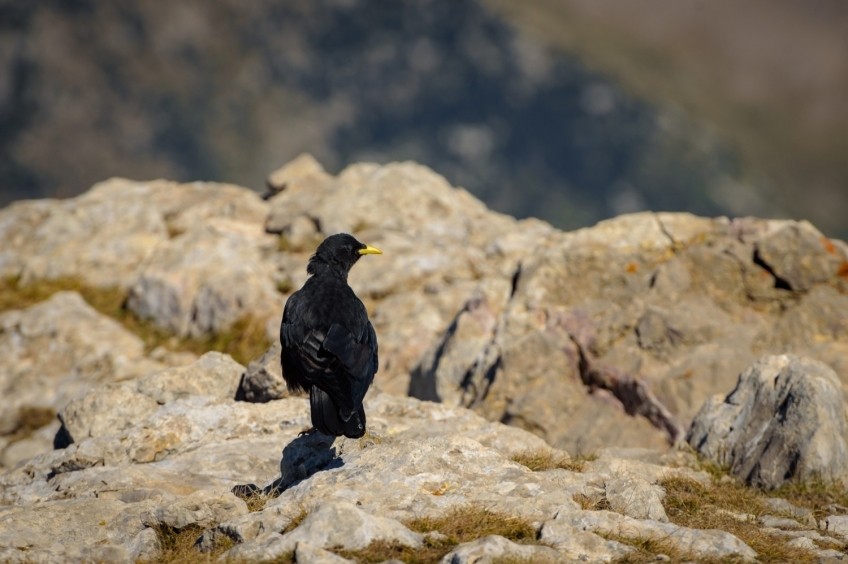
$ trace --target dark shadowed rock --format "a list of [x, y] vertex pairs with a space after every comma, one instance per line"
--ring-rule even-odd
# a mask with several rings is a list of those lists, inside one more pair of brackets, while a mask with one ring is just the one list
[[281, 345], [276, 341], [269, 350], [260, 358], [250, 362], [241, 380], [237, 394], [238, 399], [250, 402], [261, 403], [284, 397], [288, 394], [285, 382], [282, 375], [281, 358]]
[[702, 454], [720, 464], [728, 466], [733, 475], [749, 484], [769, 489], [776, 488], [791, 480], [809, 480], [818, 479], [848, 483], [848, 432], [842, 387], [833, 370], [821, 362], [791, 355], [764, 357], [740, 375], [736, 388], [725, 397], [716, 395], [706, 403], [695, 418], [687, 436], [688, 442]]

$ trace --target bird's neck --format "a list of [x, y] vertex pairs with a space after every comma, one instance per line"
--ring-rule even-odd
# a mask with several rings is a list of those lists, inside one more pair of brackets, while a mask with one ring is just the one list
[[348, 271], [337, 266], [321, 261], [310, 261], [307, 268], [307, 273], [317, 277], [332, 277], [347, 282]]

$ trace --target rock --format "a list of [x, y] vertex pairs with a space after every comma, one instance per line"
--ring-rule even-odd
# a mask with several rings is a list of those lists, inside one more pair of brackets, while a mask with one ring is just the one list
[[541, 542], [554, 548], [561, 554], [561, 558], [574, 561], [607, 562], [622, 559], [632, 552], [633, 548], [614, 540], [609, 540], [591, 532], [576, 528], [563, 519], [555, 518], [547, 521], [542, 526], [539, 538]]
[[142, 518], [147, 504], [128, 505], [118, 500], [90, 498], [49, 501], [29, 507], [4, 507], [0, 514], [0, 557], [5, 561], [39, 561], [50, 562], [73, 561], [133, 561], [154, 556], [157, 552], [155, 537], [145, 525]]
[[377, 516], [365, 512], [353, 504], [342, 501], [328, 501], [320, 504], [308, 514], [301, 524], [293, 530], [283, 535], [283, 543], [289, 543], [292, 548], [299, 542], [307, 542], [321, 548], [340, 547], [349, 550], [358, 550], [363, 549], [373, 542], [380, 541], [414, 547], [421, 546], [422, 536], [411, 531], [394, 519]]
[[520, 561], [541, 562], [560, 562], [564, 556], [556, 550], [546, 546], [523, 545], [515, 543], [499, 535], [490, 535], [458, 546], [454, 550], [444, 556], [441, 561], [444, 564], [461, 564], [484, 563], [512, 559]]
[[261, 403], [266, 402], [284, 397], [288, 394], [285, 381], [283, 378], [281, 362], [281, 346], [277, 340], [271, 348], [260, 358], [249, 363], [239, 385], [238, 398], [250, 402]]
[[78, 277], [95, 286], [112, 287], [127, 287], [159, 243], [167, 239], [167, 226], [162, 216], [138, 190], [128, 189], [127, 181], [115, 179], [98, 185], [84, 195], [68, 200], [22, 202], [0, 211], [4, 248], [0, 262], [4, 276], [21, 276], [24, 282], [45, 278]]
[[646, 520], [638, 520], [608, 511], [583, 511], [557, 517], [579, 530], [590, 531], [603, 535], [610, 535], [637, 540], [645, 538], [669, 543], [677, 550], [685, 554], [690, 554], [697, 558], [740, 558], [744, 560], [753, 560], [757, 556], [756, 552], [739, 539], [728, 532], [713, 529], [709, 530], [691, 529], [668, 523]]
[[[274, 342], [285, 296], [306, 280], [305, 265], [318, 242], [333, 231], [347, 230], [386, 251], [383, 257], [351, 273], [351, 285], [365, 300], [380, 340], [381, 366], [374, 386], [384, 391], [470, 407], [486, 417], [530, 430], [556, 447], [580, 453], [623, 444], [662, 449], [679, 441], [704, 400], [730, 387], [736, 375], [761, 355], [790, 351], [829, 363], [848, 384], [848, 310], [847, 245], [825, 238], [806, 222], [710, 219], [684, 214], [646, 212], [622, 216], [568, 234], [537, 220], [518, 221], [496, 213], [431, 170], [414, 163], [355, 164], [333, 177], [306, 154], [271, 174], [267, 202], [248, 189], [212, 183], [137, 182], [113, 178], [70, 200], [20, 203], [0, 212], [0, 233], [8, 243], [0, 252], [0, 273], [28, 280], [71, 275], [100, 286], [117, 286], [130, 293], [127, 305], [133, 313], [183, 337], [225, 332], [242, 316], [265, 323]], [[276, 398], [279, 380], [258, 384]]]
[[72, 442], [91, 437], [104, 437], [135, 426], [138, 421], [152, 415], [162, 406], [173, 402], [178, 399], [193, 396], [209, 397], [221, 400], [233, 399], [236, 394], [238, 380], [244, 368], [226, 355], [212, 352], [206, 354], [190, 365], [155, 372], [143, 379], [124, 383], [107, 385], [70, 402], [58, 413], [66, 435]]
[[788, 224], [761, 239], [756, 246], [757, 258], [775, 275], [776, 285], [792, 290], [801, 291], [810, 290], [814, 284], [825, 282], [837, 272], [844, 259], [830, 240], [806, 221]]
[[[848, 302], [842, 293], [847, 285], [838, 270], [846, 259], [845, 247], [823, 238], [805, 223], [752, 220], [709, 220], [684, 214], [643, 213], [618, 217], [590, 228], [540, 239], [531, 256], [522, 257], [512, 276], [510, 294], [494, 300], [470, 294], [439, 339], [432, 344], [412, 372], [411, 394], [426, 399], [436, 399], [474, 408], [488, 418], [507, 421], [536, 433], [561, 449], [587, 451], [606, 446], [635, 445], [654, 448], [681, 440], [692, 418], [706, 399], [731, 385], [735, 376], [764, 352], [796, 350], [813, 357], [837, 363], [842, 378], [848, 382], [844, 343], [848, 326], [841, 322], [848, 314]], [[799, 293], [793, 296], [779, 285], [761, 255], [778, 256], [782, 245], [814, 240], [827, 266], [818, 270], [814, 282], [798, 282]], [[786, 239], [784, 232], [801, 234]]]
[[793, 519], [774, 516], [772, 515], [763, 515], [759, 517], [758, 521], [761, 526], [769, 528], [777, 528], [785, 530], [790, 529], [802, 529], [806, 527], [799, 522]]
[[639, 519], [646, 519], [663, 522], [669, 521], [662, 503], [664, 492], [661, 487], [648, 483], [643, 477], [629, 477], [615, 477], [605, 483], [605, 496], [610, 505], [610, 509], [627, 516]]
[[295, 548], [294, 559], [299, 564], [339, 564], [352, 563], [353, 561], [343, 558], [329, 551], [314, 547], [304, 542], [298, 542]]
[[3, 359], [3, 368], [0, 372], [0, 390], [5, 402], [0, 418], [0, 435], [14, 438], [13, 443], [0, 444], [3, 463], [12, 466], [23, 458], [7, 451], [20, 440], [29, 439], [28, 453], [34, 454], [52, 449], [53, 437], [47, 433], [39, 435], [37, 430], [55, 421], [55, 413], [69, 402], [81, 396], [96, 384], [125, 380], [163, 368], [162, 364], [145, 358], [143, 342], [114, 320], [99, 313], [90, 306], [76, 292], [60, 292], [45, 301], [21, 310], [13, 310], [0, 314], [0, 355]]
[[157, 247], [147, 266], [130, 288], [127, 307], [142, 319], [148, 319], [158, 326], [181, 336], [198, 336], [225, 331], [236, 321], [249, 315], [264, 319], [271, 312], [275, 315], [282, 311], [282, 299], [276, 291], [272, 282], [272, 272], [264, 261], [260, 250], [263, 245], [272, 245], [270, 238], [262, 233], [258, 225], [246, 230], [239, 224], [203, 224]]
[[189, 495], [179, 498], [172, 503], [161, 505], [152, 511], [148, 519], [149, 523], [164, 525], [177, 529], [181, 529], [191, 525], [197, 525], [203, 527], [209, 527], [228, 519], [248, 513], [246, 503], [229, 492], [219, 493], [206, 490], [198, 490]]
[[844, 537], [848, 538], [848, 515], [830, 515], [824, 519], [824, 530], [835, 533]]
[[813, 512], [807, 508], [799, 507], [781, 498], [766, 498], [763, 502], [768, 508], [790, 517], [802, 523], [809, 528], [815, 528], [817, 524]]
[[719, 464], [728, 466], [731, 474], [749, 484], [768, 489], [776, 488], [790, 480], [807, 480], [818, 479], [848, 483], [848, 454], [844, 400], [839, 379], [828, 366], [815, 360], [789, 355], [764, 357], [740, 375], [736, 388], [725, 397], [715, 396], [707, 402], [696, 417], [686, 439], [698, 452]]

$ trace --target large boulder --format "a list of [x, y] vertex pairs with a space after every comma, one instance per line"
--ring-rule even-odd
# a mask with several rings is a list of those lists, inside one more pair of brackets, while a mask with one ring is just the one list
[[[848, 384], [848, 337], [845, 263], [848, 257], [845, 244], [825, 237], [806, 222], [709, 219], [684, 214], [640, 213], [616, 218], [586, 229], [552, 236], [519, 259], [509, 277], [490, 276], [471, 293], [413, 369], [410, 393], [417, 397], [470, 407], [491, 419], [505, 421], [533, 431], [561, 449], [590, 451], [601, 446], [634, 445], [656, 448], [682, 441], [693, 416], [708, 397], [731, 387], [736, 375], [763, 353], [780, 353], [789, 350], [831, 363], [842, 381]], [[507, 290], [492, 291], [497, 281], [504, 281]]]
[[821, 480], [848, 484], [848, 427], [841, 383], [832, 369], [821, 362], [792, 355], [763, 357], [742, 373], [735, 388], [727, 396], [717, 395], [708, 400], [696, 416], [688, 433], [687, 440], [699, 453], [723, 466], [727, 466], [731, 474], [751, 485], [769, 489], [777, 488], [789, 481]]

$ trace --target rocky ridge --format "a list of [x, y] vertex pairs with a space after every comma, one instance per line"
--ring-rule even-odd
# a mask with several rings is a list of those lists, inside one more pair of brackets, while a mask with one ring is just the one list
[[[412, 530], [409, 523], [473, 505], [525, 520], [534, 532], [530, 543], [493, 535], [443, 548], [456, 562], [480, 557], [613, 560], [629, 554], [638, 539], [675, 539], [673, 550], [696, 558], [755, 557], [755, 550], [730, 533], [689, 528], [671, 522], [664, 502], [670, 479], [709, 485], [710, 479], [686, 451], [668, 449], [707, 428], [704, 454], [720, 460], [730, 439], [714, 430], [729, 418], [757, 412], [754, 405], [695, 417], [704, 402], [722, 408], [739, 375], [763, 354], [795, 354], [762, 361], [804, 384], [816, 375], [826, 397], [830, 441], [815, 441], [818, 455], [797, 454], [810, 475], [844, 480], [845, 415], [848, 248], [803, 222], [713, 219], [668, 213], [625, 215], [584, 230], [564, 234], [537, 220], [519, 221], [491, 212], [467, 193], [415, 163], [352, 166], [334, 178], [305, 155], [272, 174], [265, 198], [231, 185], [110, 180], [73, 200], [21, 202], [0, 211], [0, 275], [22, 285], [71, 275], [91, 286], [122, 290], [128, 312], [180, 337], [225, 331], [244, 315], [264, 320], [273, 341], [285, 296], [305, 280], [305, 262], [317, 242], [332, 232], [348, 230], [386, 253], [351, 272], [351, 284], [367, 303], [380, 340], [381, 370], [367, 402], [370, 435], [359, 441], [297, 437], [309, 418], [304, 399], [289, 397], [281, 383], [278, 347], [244, 367], [218, 352], [196, 356], [146, 349], [137, 337], [69, 291], [29, 307], [0, 313], [1, 388], [5, 399], [0, 435], [0, 554], [6, 560], [134, 560], [160, 557], [163, 530], [197, 530], [198, 547], [221, 549], [223, 539], [232, 544], [223, 555], [251, 560], [291, 554], [300, 561], [332, 557], [322, 549], [362, 550], [373, 541], [422, 548], [442, 541], [436, 532]], [[745, 516], [777, 539], [791, 530], [799, 550], [834, 558], [848, 530], [838, 507], [818, 520], [777, 502], [772, 514]], [[775, 397], [813, 398], [790, 413], [797, 421], [812, 421], [816, 395], [799, 384]], [[231, 489], [253, 483], [274, 495], [256, 512]], [[575, 463], [534, 472], [520, 462], [527, 452]], [[754, 417], [769, 421], [781, 412], [781, 400]], [[33, 412], [49, 415], [26, 433], [20, 432]], [[326, 534], [326, 521], [344, 523], [339, 536]], [[760, 393], [729, 395], [753, 402]]]

